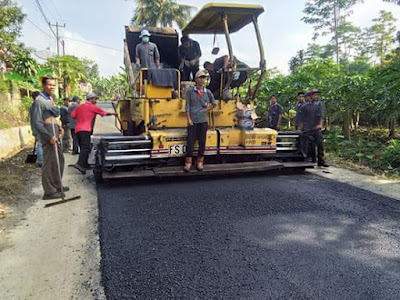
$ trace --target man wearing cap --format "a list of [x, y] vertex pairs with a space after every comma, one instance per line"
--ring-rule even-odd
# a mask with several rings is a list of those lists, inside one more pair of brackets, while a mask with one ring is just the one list
[[159, 67], [160, 63], [160, 56], [159, 51], [155, 43], [150, 42], [150, 37], [151, 35], [148, 30], [142, 30], [140, 36], [142, 42], [136, 46], [136, 52], [135, 56], [137, 68], [150, 68]]
[[[41, 79], [42, 83], [43, 91], [37, 96], [30, 110], [31, 116], [31, 123], [33, 131], [42, 143], [43, 149], [42, 183], [44, 193], [43, 200], [48, 200], [60, 198], [62, 197], [61, 190], [61, 182], [60, 173], [63, 174], [64, 166], [64, 158], [59, 139], [62, 139], [64, 132], [57, 119], [60, 115], [60, 111], [53, 103], [52, 95], [55, 89], [55, 79], [50, 77], [44, 77]], [[64, 187], [63, 190], [68, 191], [69, 187]]]
[[186, 95], [186, 103], [187, 125], [188, 123], [187, 132], [188, 133], [187, 140], [187, 149], [185, 161], [184, 171], [189, 172], [191, 168], [193, 151], [195, 141], [198, 140], [199, 146], [197, 160], [197, 171], [203, 171], [204, 155], [206, 143], [207, 130], [208, 126], [207, 119], [207, 112], [216, 106], [216, 101], [211, 91], [204, 87], [204, 83], [207, 77], [207, 73], [203, 70], [199, 70], [195, 75], [196, 86], [188, 88]]
[[[72, 140], [73, 145], [72, 148], [72, 155], [80, 154], [79, 153], [79, 149], [77, 137], [75, 131], [76, 121], [74, 118], [70, 118], [70, 129]], [[79, 105], [80, 101], [80, 98], [77, 96], [73, 96], [72, 100], [72, 104], [68, 107], [69, 116], [71, 116], [72, 111], [76, 109]]]
[[279, 130], [283, 112], [283, 108], [278, 102], [277, 104], [277, 99], [276, 95], [271, 95], [270, 98], [270, 105], [268, 111], [268, 127], [272, 129]]
[[318, 166], [328, 167], [324, 159], [323, 137], [321, 131], [323, 126], [325, 115], [325, 109], [324, 105], [320, 100], [318, 95], [320, 93], [317, 89], [313, 89], [310, 91], [311, 97], [311, 102], [301, 108], [300, 121], [299, 129], [305, 132], [308, 136], [312, 138], [310, 153], [311, 158], [312, 162], [316, 162], [316, 156], [315, 149], [317, 146], [317, 158]]
[[199, 60], [202, 54], [201, 51], [200, 46], [198, 42], [191, 39], [187, 36], [183, 36], [181, 39], [181, 44], [178, 49], [179, 57], [181, 62], [180, 67], [182, 71], [182, 81], [190, 81], [190, 74], [194, 82], [195, 80], [195, 75], [199, 69]]
[[295, 120], [295, 127], [297, 131], [299, 129], [300, 121], [300, 114], [302, 106], [305, 105], [305, 96], [304, 92], [299, 92], [297, 95], [297, 102], [295, 106], [296, 115]]
[[98, 97], [95, 93], [88, 93], [86, 96], [87, 102], [79, 106], [71, 112], [71, 117], [76, 120], [75, 131], [80, 149], [79, 157], [78, 162], [73, 166], [83, 174], [85, 174], [87, 169], [89, 168], [88, 160], [91, 149], [90, 143], [91, 141], [92, 123], [96, 115], [107, 116], [113, 115], [116, 116], [116, 113], [112, 113], [104, 111], [103, 109], [96, 105]]

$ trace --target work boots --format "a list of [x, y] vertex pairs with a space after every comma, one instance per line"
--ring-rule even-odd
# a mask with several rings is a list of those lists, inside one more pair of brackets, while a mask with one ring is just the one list
[[192, 157], [186, 157], [185, 160], [185, 165], [183, 169], [185, 172], [189, 172], [191, 168], [192, 164]]
[[199, 171], [203, 171], [204, 167], [204, 157], [198, 157], [197, 160], [197, 170]]

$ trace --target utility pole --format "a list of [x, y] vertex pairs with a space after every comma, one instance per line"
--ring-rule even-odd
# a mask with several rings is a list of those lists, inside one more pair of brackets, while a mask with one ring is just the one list
[[[57, 21], [56, 24], [51, 24], [49, 21], [49, 26], [53, 26], [56, 27], [56, 32], [57, 50], [57, 55], [60, 56], [60, 50], [59, 46], [60, 42], [59, 29], [59, 27], [65, 28], [66, 26], [66, 24], [62, 25], [59, 25]], [[60, 95], [60, 82], [61, 81], [57, 80], [57, 93], [59, 97]], [[58, 80], [61, 76], [61, 72], [59, 64], [58, 67]], [[64, 97], [66, 93], [65, 89], [66, 89], [65, 85], [64, 84]]]
[[57, 55], [59, 56], [60, 54], [60, 50], [59, 45], [60, 41], [59, 32], [59, 27], [64, 28], [66, 27], [66, 24], [62, 25], [59, 25], [57, 21], [56, 24], [51, 24], [49, 23], [50, 26], [52, 26], [56, 27], [56, 32], [57, 48]]

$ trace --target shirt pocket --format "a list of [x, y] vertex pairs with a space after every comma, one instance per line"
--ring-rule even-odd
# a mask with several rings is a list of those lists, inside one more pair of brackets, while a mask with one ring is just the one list
[[149, 56], [154, 56], [154, 49], [148, 49], [148, 52]]

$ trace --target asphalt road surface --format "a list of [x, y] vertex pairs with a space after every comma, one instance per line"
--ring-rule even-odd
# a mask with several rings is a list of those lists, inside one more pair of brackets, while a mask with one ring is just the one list
[[177, 179], [166, 181], [116, 181], [97, 187], [100, 207], [100, 229], [103, 282], [108, 299], [381, 299], [400, 299], [400, 234], [399, 230], [400, 202], [337, 182], [308, 174], [289, 176], [272, 176], [264, 175], [194, 180]]

